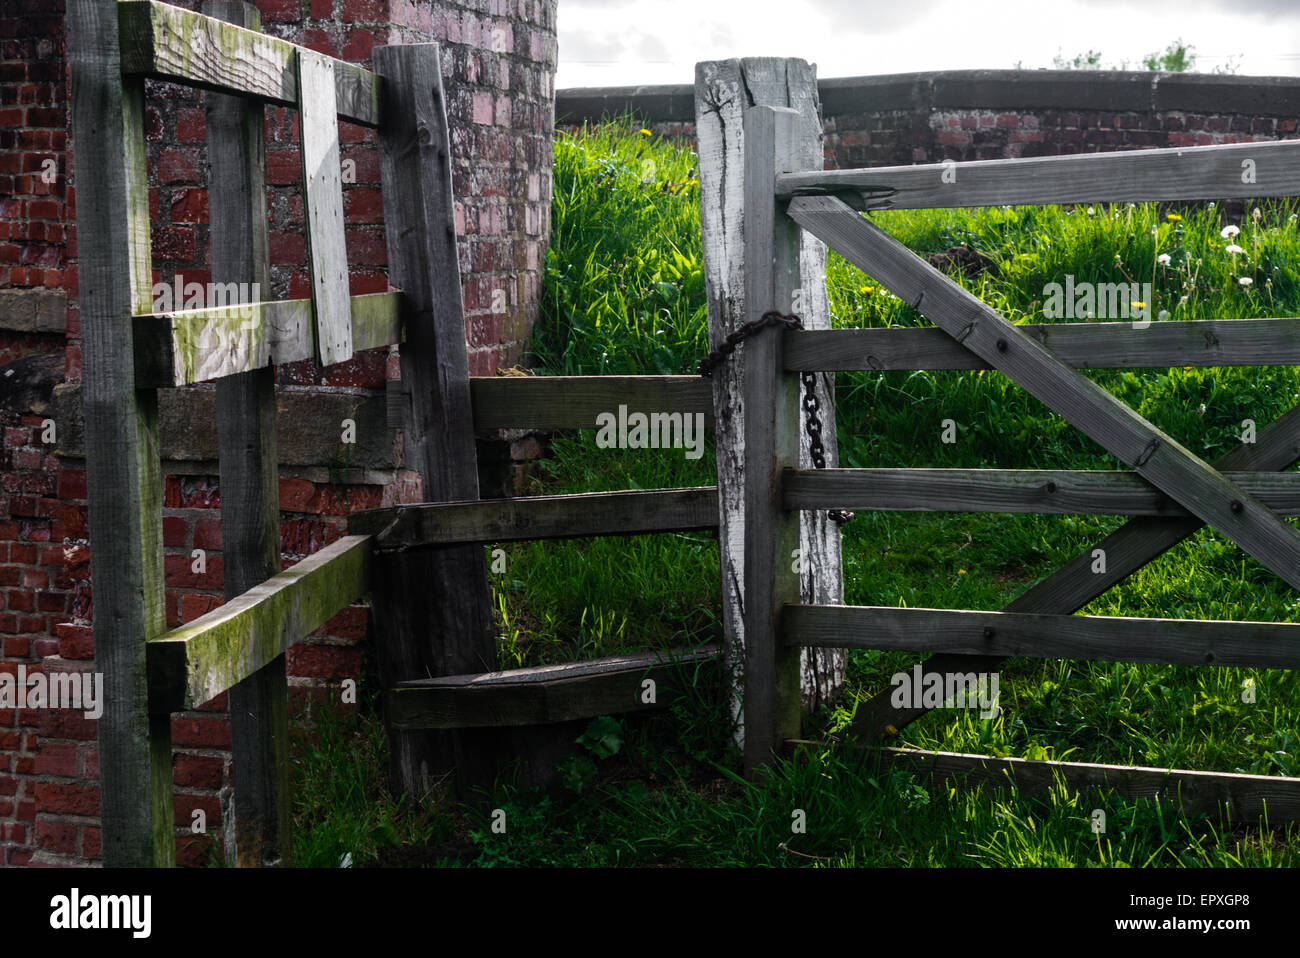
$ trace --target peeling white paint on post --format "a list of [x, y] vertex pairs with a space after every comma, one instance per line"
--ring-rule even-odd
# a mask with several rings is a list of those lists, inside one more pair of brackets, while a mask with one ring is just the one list
[[[743, 235], [743, 114], [748, 107], [760, 104], [799, 110], [797, 165], [803, 170], [820, 170], [823, 166], [822, 131], [814, 68], [800, 59], [750, 58], [697, 63], [695, 92], [705, 270], [712, 347], [744, 321], [746, 304]], [[726, 664], [733, 684], [732, 714], [740, 728], [743, 686], [744, 632], [743, 620], [744, 530], [742, 471], [744, 454], [742, 378], [745, 354], [743, 345], [713, 376], [718, 483], [721, 524], [719, 534]], [[839, 530], [823, 511], [806, 511], [800, 521], [801, 569], [801, 598], [806, 603], [839, 604], [843, 602]], [[805, 233], [800, 248], [801, 280], [793, 307], [809, 330], [831, 328], [825, 286], [826, 246]], [[843, 685], [845, 656], [836, 649], [804, 650], [801, 664], [803, 705], [808, 711], [836, 696]], [[828, 466], [837, 465], [832, 374], [819, 374], [818, 390]], [[800, 466], [811, 468], [808, 435], [800, 429]]]

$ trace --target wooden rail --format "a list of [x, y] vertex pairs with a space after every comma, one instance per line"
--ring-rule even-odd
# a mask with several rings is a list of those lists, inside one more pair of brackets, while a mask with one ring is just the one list
[[540, 725], [610, 714], [670, 707], [692, 686], [692, 671], [716, 661], [720, 653], [717, 646], [705, 646], [695, 650], [680, 650], [667, 655], [653, 652], [607, 657], [595, 660], [506, 671], [401, 682], [388, 695], [386, 717], [398, 729], [443, 729]]
[[1300, 625], [1256, 622], [1162, 619], [882, 607], [786, 605], [781, 627], [785, 643], [797, 646], [902, 650], [970, 655], [1273, 668], [1300, 668]]
[[349, 533], [373, 536], [376, 551], [399, 551], [422, 546], [604, 536], [714, 529], [718, 526], [717, 487], [698, 487], [685, 489], [642, 490], [555, 496], [410, 504], [353, 513], [348, 520]]
[[714, 416], [710, 383], [701, 376], [666, 376], [475, 377], [470, 380], [476, 430], [508, 428], [546, 429], [594, 429], [601, 413], [616, 413], [624, 405], [629, 412], [703, 414], [706, 428], [712, 429]]
[[[122, 0], [116, 2], [122, 74], [172, 81], [224, 93], [253, 97], [279, 106], [299, 106], [298, 46], [284, 40], [231, 24], [223, 23], [195, 12], [151, 0]], [[379, 126], [382, 82], [373, 72], [342, 60], [331, 58], [338, 117], [370, 128]]]
[[151, 710], [170, 713], [199, 706], [260, 669], [370, 590], [370, 542], [366, 536], [346, 536], [201, 617], [147, 642]]
[[[1133, 322], [1027, 324], [1016, 327], [1051, 351], [1059, 359], [1076, 368], [1162, 368], [1182, 366], [1262, 366], [1300, 364], [1300, 318], [1266, 318], [1188, 321], [1152, 321], [1149, 325], [1135, 326]], [[890, 327], [803, 331], [784, 332], [784, 368], [794, 371], [846, 370], [968, 370], [996, 368], [954, 340], [951, 335], [936, 327]]]
[[[1177, 516], [1191, 516], [1188, 511], [1134, 472], [1120, 471], [889, 468], [790, 470], [783, 475], [783, 493], [787, 509], [835, 508], [910, 511]], [[1300, 516], [1300, 473], [1226, 472], [1222, 475], [1280, 516]]]
[[[297, 299], [233, 305], [141, 315], [133, 318], [136, 383], [142, 388], [181, 386], [312, 358], [317, 351], [312, 300]], [[400, 291], [350, 296], [351, 346], [356, 351], [386, 346], [401, 341], [404, 301]]]
[[1254, 823], [1265, 820], [1272, 824], [1300, 820], [1300, 778], [1222, 772], [1123, 766], [1060, 761], [1030, 760], [914, 749], [886, 748], [879, 750], [884, 759], [937, 782], [969, 788], [1013, 786], [1024, 794], [1050, 789], [1061, 779], [1069, 788], [1081, 791], [1107, 789], [1126, 799], [1157, 799], [1174, 804], [1183, 814], [1217, 816], [1226, 813], [1231, 822]]
[[[776, 177], [776, 193], [779, 199], [826, 194], [863, 196], [858, 207], [866, 210], [976, 207], [1002, 205], [1043, 205], [1098, 202], [1199, 200], [1300, 195], [1300, 141], [1290, 140], [1077, 155], [993, 160], [844, 170], [789, 173]], [[1253, 177], [1243, 176], [1248, 160]]]

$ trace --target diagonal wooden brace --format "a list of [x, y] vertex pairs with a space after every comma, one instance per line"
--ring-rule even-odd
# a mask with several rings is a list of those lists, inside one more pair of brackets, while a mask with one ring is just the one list
[[[1197, 517], [1139, 517], [1130, 521], [1007, 604], [1001, 611], [1012, 612], [1072, 614], [1205, 526]], [[1300, 461], [1300, 406], [1296, 406], [1259, 432], [1257, 444], [1242, 444], [1216, 461], [1214, 467], [1222, 471], [1258, 470], [1281, 471]], [[891, 687], [859, 704], [850, 732], [861, 739], [878, 739], [902, 729], [930, 711], [924, 708], [894, 708]], [[939, 653], [925, 660], [925, 673], [959, 673], [987, 671], [997, 667], [1004, 659], [992, 656], [979, 656]], [[1106, 571], [1094, 574], [1092, 548], [1102, 548], [1107, 556]]]
[[924, 314], [976, 355], [1002, 372], [1211, 527], [1226, 536], [1293, 587], [1300, 589], [1300, 532], [1114, 396], [1054, 356], [1048, 349], [835, 197], [799, 197], [790, 202], [789, 216]]

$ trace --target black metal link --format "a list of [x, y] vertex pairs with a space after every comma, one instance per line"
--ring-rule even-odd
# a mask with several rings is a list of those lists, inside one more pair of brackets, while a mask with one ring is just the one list
[[[698, 371], [704, 378], [711, 378], [714, 371], [730, 357], [741, 342], [765, 329], [777, 326], [789, 329], [803, 329], [802, 320], [796, 315], [772, 310], [763, 314], [759, 319], [742, 325], [727, 336], [719, 346], [700, 362]], [[810, 439], [810, 457], [816, 470], [826, 468], [825, 452], [822, 437], [822, 426], [819, 415], [820, 401], [816, 394], [816, 375], [811, 372], [805, 372], [800, 375], [805, 392], [801, 404], [805, 413], [805, 429]], [[829, 518], [841, 525], [851, 520], [854, 514], [847, 510], [828, 510]]]

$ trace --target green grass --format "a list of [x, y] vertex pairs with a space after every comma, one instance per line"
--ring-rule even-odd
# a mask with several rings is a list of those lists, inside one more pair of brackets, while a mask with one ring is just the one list
[[[842, 748], [777, 764], [756, 784], [736, 779], [720, 683], [702, 682], [697, 695], [665, 717], [626, 719], [617, 755], [579, 755], [567, 794], [524, 792], [502, 784], [491, 798], [511, 823], [504, 836], [492, 832], [483, 812], [436, 801], [420, 809], [382, 793], [384, 737], [374, 717], [350, 727], [358, 758], [345, 760], [339, 736], [300, 764], [304, 797], [302, 856], [326, 865], [344, 849], [383, 860], [389, 846], [426, 849], [431, 863], [450, 847], [478, 865], [1209, 866], [1300, 864], [1295, 829], [1231, 829], [1210, 818], [1185, 818], [1160, 805], [1065, 789], [1029, 798], [1007, 790], [960, 792], [932, 787]], [[677, 374], [691, 372], [707, 350], [695, 156], [617, 122], [557, 138], [551, 247], [530, 365], [542, 374]], [[1275, 202], [1236, 220], [1211, 205], [1173, 209], [1148, 205], [892, 212], [872, 218], [902, 243], [923, 254], [967, 242], [997, 263], [997, 270], [961, 282], [1013, 322], [1043, 322], [1043, 289], [1048, 282], [1151, 282], [1152, 320], [1298, 315], [1300, 235], [1293, 206]], [[904, 731], [903, 743], [958, 752], [1300, 775], [1300, 677], [1285, 671], [1013, 660], [1001, 668], [1002, 714], [987, 721], [968, 711], [938, 710]], [[492, 576], [502, 667], [571, 660], [629, 649], [691, 645], [720, 638], [718, 551], [710, 535], [669, 535], [505, 545], [506, 571]], [[838, 373], [836, 409], [842, 465], [1124, 469], [1075, 429], [996, 372]], [[1122, 518], [871, 512], [844, 527], [845, 601], [852, 603], [994, 610], [1122, 524]], [[1088, 376], [1206, 459], [1235, 447], [1246, 418], [1262, 427], [1300, 399], [1300, 370], [1270, 368], [1089, 371]], [[1083, 609], [1086, 614], [1295, 621], [1298, 604], [1291, 590], [1222, 537], [1203, 530]], [[531, 492], [554, 493], [713, 484], [713, 451], [694, 463], [677, 451], [599, 450], [589, 430], [556, 436]], [[925, 325], [916, 312], [832, 252], [826, 276], [835, 326]], [[875, 692], [914, 661], [905, 654], [863, 651], [850, 654], [848, 700], [814, 718], [812, 732], [842, 729], [857, 694]], [[1106, 835], [1093, 835], [1087, 818], [1095, 807], [1109, 816]], [[957, 423], [957, 443], [940, 441], [945, 418]], [[806, 811], [807, 832], [791, 833], [793, 810]], [[1255, 702], [1242, 701], [1246, 681], [1254, 682]]]

